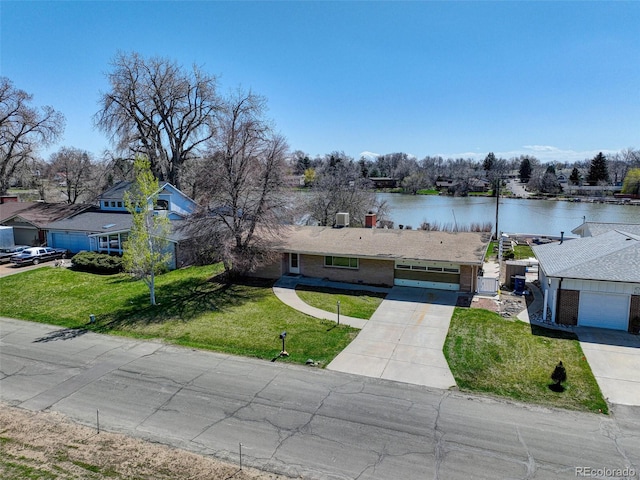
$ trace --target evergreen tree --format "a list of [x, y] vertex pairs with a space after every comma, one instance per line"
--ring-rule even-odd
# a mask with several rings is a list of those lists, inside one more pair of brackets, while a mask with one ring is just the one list
[[601, 152], [592, 159], [588, 175], [587, 180], [590, 185], [596, 185], [600, 182], [609, 182], [609, 175], [608, 171], [607, 160], [605, 156]]
[[493, 152], [489, 152], [489, 153], [485, 158], [483, 162], [483, 169], [487, 172], [488, 172], [493, 169], [494, 166], [496, 162], [496, 158], [494, 153]]
[[532, 171], [532, 167], [531, 162], [527, 156], [521, 160], [519, 171], [519, 174], [521, 182], [526, 183], [528, 182], [531, 176]]
[[579, 185], [581, 181], [582, 180], [581, 175], [577, 167], [574, 167], [570, 176], [569, 179], [572, 185]]

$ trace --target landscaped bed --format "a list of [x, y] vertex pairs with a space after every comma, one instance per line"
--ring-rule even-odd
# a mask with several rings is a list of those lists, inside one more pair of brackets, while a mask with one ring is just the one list
[[[314, 319], [285, 305], [276, 298], [272, 290], [272, 282], [234, 284], [228, 285], [216, 279], [222, 268], [217, 266], [191, 267], [173, 271], [158, 277], [156, 283], [157, 306], [149, 306], [149, 292], [143, 281], [135, 281], [125, 274], [113, 275], [98, 275], [61, 268], [45, 267], [0, 279], [0, 316], [30, 320], [72, 328], [88, 329], [98, 332], [145, 338], [154, 338], [181, 345], [271, 360], [280, 353], [282, 344], [278, 334], [287, 330], [286, 345], [290, 358], [278, 360], [304, 363], [310, 358], [324, 367], [356, 336], [357, 330], [345, 325], [338, 326], [333, 322]], [[93, 325], [88, 323], [91, 314], [97, 319]]]
[[[462, 390], [486, 393], [511, 398], [515, 400], [571, 409], [608, 413], [607, 405], [581, 349], [578, 339], [573, 333], [542, 328], [518, 321], [505, 319], [490, 311], [457, 307], [452, 318], [444, 349], [444, 353], [457, 384]], [[568, 377], [562, 392], [552, 391], [550, 375], [560, 360], [564, 363]]]
[[296, 292], [301, 299], [306, 303], [317, 308], [330, 312], [337, 313], [337, 302], [340, 301], [340, 313], [347, 316], [369, 320], [386, 295], [386, 293], [378, 293], [369, 291], [351, 290], [342, 290], [322, 287], [308, 286], [299, 284], [296, 288]]

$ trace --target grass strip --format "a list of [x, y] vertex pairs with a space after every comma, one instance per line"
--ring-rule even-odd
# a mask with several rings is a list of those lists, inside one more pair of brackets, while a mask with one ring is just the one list
[[[486, 393], [522, 401], [568, 409], [608, 413], [608, 408], [575, 334], [530, 325], [523, 322], [505, 319], [488, 310], [463, 308], [457, 307], [454, 312], [444, 348], [444, 353], [458, 386], [463, 390]], [[568, 378], [563, 392], [557, 392], [549, 388], [552, 383], [550, 376], [560, 359], [565, 366]]]
[[337, 302], [340, 301], [340, 313], [347, 316], [364, 319], [369, 319], [379, 306], [382, 301], [386, 296], [386, 293], [380, 293], [368, 291], [345, 290], [322, 287], [318, 287], [302, 285], [296, 286], [296, 292], [301, 299], [306, 303], [314, 307], [333, 313], [337, 313]]

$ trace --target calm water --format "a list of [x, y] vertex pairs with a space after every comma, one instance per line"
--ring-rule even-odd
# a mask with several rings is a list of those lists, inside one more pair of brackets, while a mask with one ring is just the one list
[[[532, 200], [501, 198], [499, 206], [499, 231], [513, 233], [526, 233], [542, 235], [558, 235], [563, 230], [567, 235], [584, 221], [627, 223], [640, 223], [640, 206], [542, 200]], [[495, 221], [496, 198], [482, 197], [460, 197], [408, 195], [381, 193], [378, 197], [387, 201], [390, 207], [390, 217], [397, 229], [398, 224], [409, 225], [417, 229], [423, 221], [431, 223], [466, 225], [489, 222], [493, 225]]]

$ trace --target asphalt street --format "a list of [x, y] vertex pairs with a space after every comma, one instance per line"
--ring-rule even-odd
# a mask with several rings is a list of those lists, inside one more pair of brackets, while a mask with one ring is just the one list
[[[56, 410], [84, 424], [95, 426], [98, 414], [102, 428], [238, 462], [239, 443], [243, 445], [243, 463], [292, 476], [313, 479], [572, 479], [600, 470], [601, 478], [640, 478], [640, 407], [615, 406], [610, 416], [550, 409], [362, 376], [180, 348], [163, 344], [66, 330], [36, 323], [0, 319], [0, 401], [30, 410]], [[627, 469], [628, 476], [613, 476]]]

